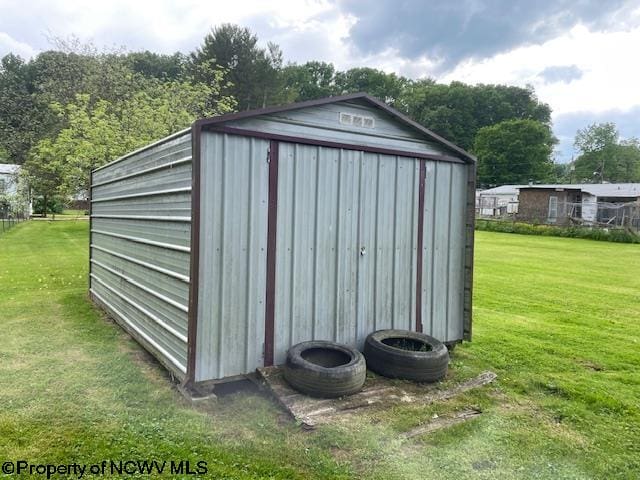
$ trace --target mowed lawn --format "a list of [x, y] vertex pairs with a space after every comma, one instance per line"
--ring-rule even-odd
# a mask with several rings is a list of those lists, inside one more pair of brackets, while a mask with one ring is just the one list
[[[197, 409], [187, 404], [172, 385], [165, 372], [116, 326], [91, 306], [87, 299], [87, 222], [33, 222], [22, 224], [0, 236], [0, 460], [26, 460], [32, 463], [95, 463], [105, 460], [151, 459], [205, 461], [211, 478], [241, 478], [518, 479], [583, 479], [640, 478], [640, 245], [477, 232], [473, 342], [456, 348], [447, 385], [489, 369], [499, 374], [496, 384], [429, 407], [406, 405], [366, 411], [308, 433], [291, 422], [268, 398], [252, 392], [239, 392]], [[401, 434], [418, 425], [472, 406], [484, 412], [477, 419], [434, 433], [405, 440]]]

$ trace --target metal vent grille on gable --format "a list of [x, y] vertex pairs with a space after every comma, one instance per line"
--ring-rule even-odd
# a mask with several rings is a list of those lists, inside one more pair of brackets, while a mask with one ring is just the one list
[[353, 114], [344, 112], [340, 112], [339, 119], [340, 123], [344, 125], [352, 125], [357, 127], [370, 128], [372, 129], [375, 128], [375, 119], [372, 117], [360, 115]]

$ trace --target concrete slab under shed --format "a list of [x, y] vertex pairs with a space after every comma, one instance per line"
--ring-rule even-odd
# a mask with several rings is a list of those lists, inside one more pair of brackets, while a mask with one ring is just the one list
[[306, 428], [312, 428], [320, 424], [329, 423], [337, 419], [341, 416], [351, 414], [360, 409], [373, 406], [382, 406], [403, 403], [428, 404], [454, 397], [474, 388], [489, 384], [498, 377], [494, 372], [486, 371], [473, 378], [454, 385], [445, 390], [441, 389], [441, 384], [422, 384], [410, 382], [402, 382], [377, 376], [373, 377], [368, 377], [362, 390], [354, 395], [333, 399], [313, 398], [295, 391], [286, 381], [281, 367], [264, 367], [257, 370], [267, 388], [275, 398], [296, 421]]

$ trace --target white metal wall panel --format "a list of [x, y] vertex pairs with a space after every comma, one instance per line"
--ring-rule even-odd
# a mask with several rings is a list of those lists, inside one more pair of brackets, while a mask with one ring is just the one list
[[465, 231], [466, 213], [465, 209], [466, 195], [467, 167], [463, 165], [428, 161], [426, 167], [426, 176], [425, 193], [422, 299], [422, 315], [423, 331], [443, 341], [457, 341], [463, 338], [463, 314]]
[[268, 203], [268, 141], [240, 136], [202, 132], [201, 159], [200, 267], [195, 381], [217, 379], [247, 373], [263, 365], [263, 359]]
[[155, 216], [178, 217], [189, 217], [191, 213], [191, 194], [190, 187], [173, 190], [172, 191], [160, 190], [152, 195], [129, 196], [122, 198], [111, 200], [107, 197], [101, 200], [95, 199], [93, 205], [92, 214], [96, 216], [103, 215], [107, 216], [112, 215], [124, 215], [151, 214]]
[[285, 143], [280, 143], [278, 191], [278, 214], [276, 259], [275, 363], [283, 363], [287, 349], [297, 342], [314, 339], [328, 339], [362, 347], [365, 336], [378, 328], [396, 328], [415, 329], [415, 297], [417, 218], [418, 161], [414, 159], [353, 151]]
[[450, 209], [449, 234], [448, 303], [446, 341], [457, 341], [463, 339], [464, 291], [464, 262], [466, 239], [465, 225], [466, 221], [466, 186], [468, 169], [462, 165], [452, 164], [449, 211]]
[[135, 243], [142, 243], [146, 242], [153, 245], [162, 245], [171, 250], [184, 249], [188, 251], [190, 243], [190, 225], [188, 221], [175, 221], [159, 219], [138, 219], [126, 217], [116, 218], [103, 218], [92, 215], [92, 232], [115, 238], [125, 239]]
[[191, 156], [190, 142], [191, 140], [190, 129], [185, 129], [155, 143], [151, 144], [129, 154], [122, 158], [97, 169], [93, 172], [93, 183], [97, 185], [105, 181], [119, 179], [124, 177], [145, 174], [156, 168], [163, 169], [176, 163], [189, 163]]
[[[167, 164], [156, 165], [152, 168], [147, 170], [142, 166], [127, 174], [126, 169], [121, 177], [111, 178], [104, 180], [97, 180], [105, 177], [105, 171], [99, 171], [94, 174], [94, 200], [101, 201], [108, 199], [113, 202], [113, 197], [148, 194], [150, 199], [154, 199], [153, 192], [170, 192], [185, 187], [183, 180], [191, 175], [191, 164], [183, 156], [188, 152], [178, 151], [167, 158]], [[173, 160], [176, 156], [180, 160]], [[110, 173], [107, 168], [106, 173]]]
[[92, 176], [91, 257], [90, 289], [92, 294], [113, 318], [181, 378], [186, 372], [190, 244], [191, 172], [191, 134], [184, 132], [137, 152], [95, 171]]

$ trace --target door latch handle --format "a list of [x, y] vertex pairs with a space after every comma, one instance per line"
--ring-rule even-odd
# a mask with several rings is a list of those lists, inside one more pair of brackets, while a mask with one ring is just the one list
[[360, 255], [362, 256], [366, 255], [366, 249], [363, 245], [360, 249]]

